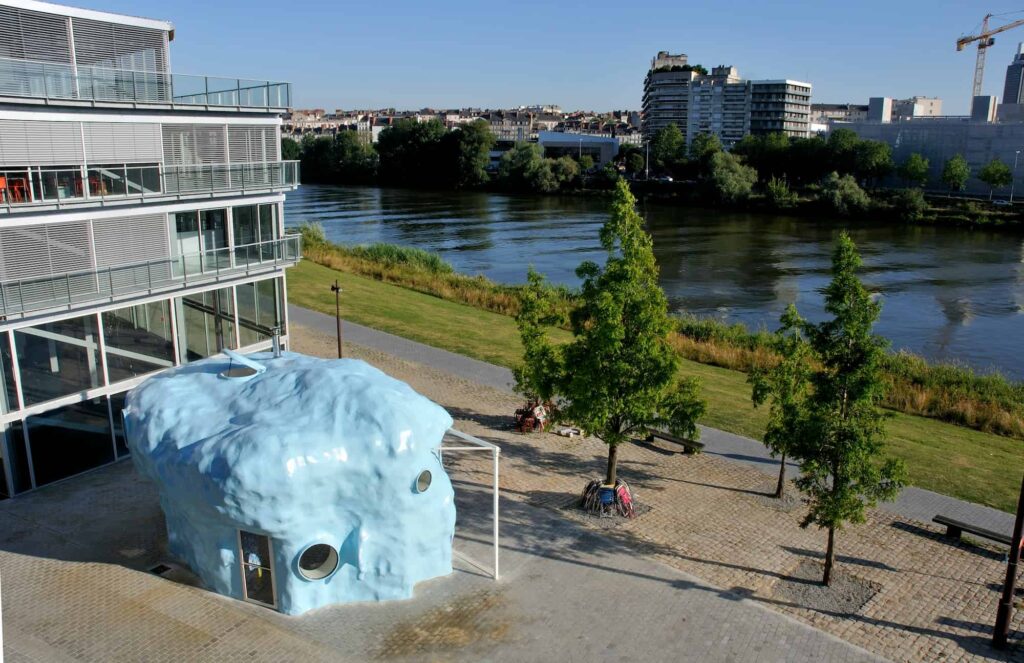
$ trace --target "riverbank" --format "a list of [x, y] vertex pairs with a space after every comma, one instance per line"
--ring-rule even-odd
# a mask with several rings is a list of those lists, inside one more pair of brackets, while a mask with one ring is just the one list
[[[304, 260], [288, 273], [289, 300], [294, 304], [333, 315], [335, 302], [330, 286], [337, 278], [342, 288], [342, 313], [347, 319], [400, 336], [508, 368], [520, 361], [522, 351], [514, 321], [507, 315], [448, 300], [426, 292]], [[904, 413], [894, 413], [887, 426], [890, 453], [907, 461], [911, 483], [923, 488], [1008, 511], [1013, 509], [1020, 481], [1021, 441]], [[764, 408], [754, 410], [750, 401], [750, 389], [742, 372], [685, 360], [682, 370], [703, 380], [703, 395], [708, 401], [708, 413], [700, 423], [760, 440], [768, 414]], [[567, 331], [554, 329], [551, 337], [564, 341], [570, 337]], [[418, 288], [426, 288], [426, 280], [421, 278]]]

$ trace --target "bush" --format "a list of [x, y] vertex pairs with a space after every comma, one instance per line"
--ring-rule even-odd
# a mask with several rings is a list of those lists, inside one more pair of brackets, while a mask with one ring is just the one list
[[897, 216], [901, 221], [908, 222], [918, 222], [922, 220], [929, 208], [922, 191], [917, 188], [910, 188], [898, 191], [893, 198], [893, 207]]
[[871, 201], [869, 197], [861, 188], [853, 177], [849, 175], [840, 176], [834, 171], [823, 180], [822, 185], [821, 200], [833, 211], [841, 215], [847, 215], [867, 211], [871, 206]]
[[741, 163], [738, 158], [729, 153], [721, 152], [714, 152], [709, 159], [709, 168], [708, 183], [714, 197], [722, 202], [731, 203], [739, 202], [748, 198], [757, 180], [757, 174], [756, 170]]
[[449, 274], [454, 272], [452, 265], [436, 254], [419, 248], [380, 243], [350, 247], [350, 251], [353, 256], [366, 259], [387, 267], [402, 265], [417, 268], [432, 274]]
[[327, 242], [323, 226], [318, 222], [312, 222], [304, 221], [299, 225], [298, 229], [302, 239], [302, 244], [304, 248], [318, 247], [323, 245]]
[[787, 181], [783, 178], [777, 178], [773, 176], [765, 186], [765, 197], [769, 204], [776, 209], [786, 209], [794, 206], [797, 200], [796, 194], [791, 191]]

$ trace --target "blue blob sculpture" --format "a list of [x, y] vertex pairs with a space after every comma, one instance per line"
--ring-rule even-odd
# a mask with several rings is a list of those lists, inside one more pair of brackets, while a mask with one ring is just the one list
[[197, 361], [150, 378], [128, 394], [124, 415], [127, 440], [137, 469], [157, 483], [166, 520], [170, 553], [186, 562], [210, 589], [227, 596], [259, 602], [289, 614], [299, 614], [327, 604], [409, 598], [417, 582], [450, 573], [455, 520], [454, 491], [436, 451], [453, 420], [442, 408], [399, 381], [359, 360], [325, 360], [288, 352], [277, 358], [268, 353]]

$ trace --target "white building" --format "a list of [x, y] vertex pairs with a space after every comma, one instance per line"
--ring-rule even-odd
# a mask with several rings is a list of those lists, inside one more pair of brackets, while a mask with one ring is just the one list
[[0, 380], [0, 497], [9, 497], [122, 458], [127, 454], [121, 422], [123, 393], [157, 371], [231, 348], [267, 348], [277, 327], [286, 341], [285, 268], [299, 260], [299, 237], [283, 233], [283, 194], [298, 185], [298, 163], [280, 161], [280, 115], [291, 104], [289, 83], [183, 75], [169, 71], [169, 43], [175, 35], [171, 23], [25, 0], [0, 0]]

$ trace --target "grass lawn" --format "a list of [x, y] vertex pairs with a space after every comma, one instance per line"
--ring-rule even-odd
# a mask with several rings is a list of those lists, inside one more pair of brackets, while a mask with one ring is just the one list
[[[346, 319], [423, 343], [499, 365], [512, 367], [521, 357], [521, 347], [513, 320], [506, 316], [446, 301], [397, 286], [332, 270], [305, 259], [288, 272], [288, 295], [291, 303], [333, 315], [335, 302], [329, 286], [337, 278], [342, 286], [342, 315]], [[1015, 508], [1024, 464], [1024, 442], [917, 416], [895, 413], [887, 427], [891, 454], [906, 460], [913, 485], [1010, 512]], [[683, 372], [701, 377], [709, 411], [701, 423], [720, 429], [760, 439], [768, 412], [752, 408], [745, 373], [683, 360]], [[551, 330], [555, 340], [566, 340], [571, 336], [565, 330]]]

